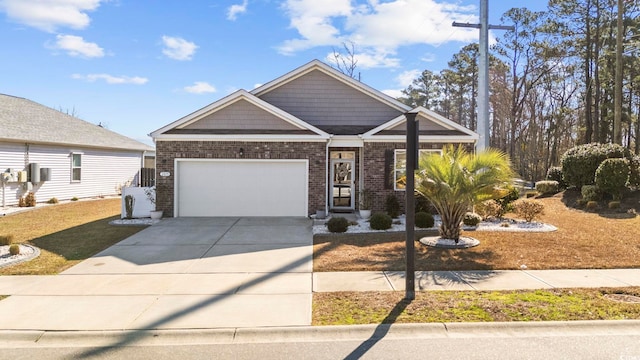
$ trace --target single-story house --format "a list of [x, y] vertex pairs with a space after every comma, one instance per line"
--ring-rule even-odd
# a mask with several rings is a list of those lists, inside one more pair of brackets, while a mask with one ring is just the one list
[[315, 60], [251, 91], [239, 90], [151, 133], [156, 146], [156, 162], [157, 208], [164, 210], [165, 216], [183, 217], [192, 216], [307, 216], [319, 210], [341, 212], [357, 210], [359, 190], [366, 188], [374, 193], [373, 211], [382, 211], [388, 194], [395, 194], [402, 204], [405, 190], [394, 180], [403, 174], [405, 163], [406, 119], [404, 114], [410, 111], [419, 113], [419, 146], [422, 151], [440, 151], [445, 144], [466, 144], [471, 149], [479, 137], [476, 133], [425, 108], [412, 109], [399, 101], [340, 72], [320, 61]]
[[68, 200], [72, 198], [84, 198], [119, 194], [123, 186], [137, 185], [145, 154], [155, 152], [153, 147], [121, 135], [100, 126], [82, 120], [24, 98], [0, 94], [0, 169], [2, 198], [0, 203], [3, 207], [18, 204], [20, 198], [29, 192], [34, 192], [37, 202], [45, 202], [55, 197], [59, 200]]

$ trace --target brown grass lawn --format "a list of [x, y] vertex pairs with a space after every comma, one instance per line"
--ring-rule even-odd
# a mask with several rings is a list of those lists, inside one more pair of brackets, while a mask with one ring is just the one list
[[36, 246], [41, 249], [41, 255], [32, 261], [0, 269], [0, 275], [32, 275], [56, 274], [97, 253], [139, 231], [145, 227], [113, 226], [107, 223], [119, 217], [121, 203], [120, 198], [74, 202], [44, 207], [0, 218], [0, 235], [14, 235], [13, 243], [25, 243]]
[[[416, 241], [416, 270], [478, 270], [519, 269], [523, 264], [532, 269], [640, 268], [640, 217], [622, 212], [604, 211], [592, 213], [566, 206], [575, 202], [575, 194], [567, 192], [540, 199], [545, 204], [545, 213], [540, 220], [558, 227], [559, 231], [548, 233], [481, 232], [465, 232], [465, 236], [471, 236], [481, 240], [481, 245], [470, 249], [454, 250], [428, 248]], [[405, 246], [404, 233], [370, 234], [315, 235], [314, 240], [314, 271], [350, 271], [405, 270]], [[624, 205], [638, 208], [637, 194]]]

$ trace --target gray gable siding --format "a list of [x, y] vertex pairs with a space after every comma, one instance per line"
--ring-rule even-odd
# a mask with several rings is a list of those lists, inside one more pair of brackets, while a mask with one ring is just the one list
[[[419, 130], [436, 131], [443, 131], [450, 130], [441, 125], [434, 122], [424, 117], [421, 116], [418, 118], [419, 122]], [[402, 123], [386, 130], [397, 131], [399, 130], [406, 131], [406, 126], [407, 126], [405, 122]]]
[[239, 100], [234, 103], [181, 128], [184, 129], [205, 129], [210, 130], [233, 129], [267, 130], [300, 130], [299, 128], [245, 100]]
[[314, 126], [321, 128], [329, 126], [342, 125], [367, 126], [371, 128], [378, 126], [402, 114], [399, 110], [395, 109], [364, 93], [318, 70], [314, 70], [259, 96], [261, 99], [285, 111]]

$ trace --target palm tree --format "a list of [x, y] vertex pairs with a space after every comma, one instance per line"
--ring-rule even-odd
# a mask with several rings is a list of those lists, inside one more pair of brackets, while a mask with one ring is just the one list
[[419, 162], [419, 169], [416, 175], [416, 192], [430, 201], [434, 206], [441, 216], [442, 224], [439, 230], [441, 238], [454, 240], [457, 244], [460, 237], [461, 229], [460, 225], [466, 212], [475, 204], [485, 200], [498, 198], [505, 195], [505, 186], [512, 181], [513, 173], [507, 155], [495, 149], [488, 149], [475, 154], [466, 152], [461, 146], [455, 148], [450, 145], [444, 148], [442, 154], [432, 153], [421, 156]]

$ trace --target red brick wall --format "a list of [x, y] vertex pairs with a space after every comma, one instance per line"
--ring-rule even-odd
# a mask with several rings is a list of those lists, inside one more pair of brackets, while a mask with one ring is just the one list
[[[400, 202], [402, 211], [405, 212], [405, 190], [397, 191], [392, 188], [389, 189], [385, 188], [385, 150], [406, 149], [406, 145], [404, 142], [396, 143], [374, 142], [366, 142], [364, 145], [364, 187], [374, 192], [374, 202], [372, 212], [383, 212], [385, 208], [385, 203], [386, 199], [389, 194], [394, 194]], [[420, 143], [420, 149], [442, 149], [445, 144], [441, 143]], [[471, 151], [474, 146], [470, 144], [467, 150]], [[394, 179], [392, 173], [390, 178]], [[393, 162], [390, 167], [393, 169]]]
[[[236, 158], [253, 159], [308, 159], [309, 165], [308, 212], [313, 215], [318, 209], [324, 209], [326, 190], [325, 165], [326, 161], [325, 150], [326, 144], [322, 142], [254, 142], [232, 141], [221, 142], [201, 141], [156, 141], [156, 180], [157, 194], [156, 209], [163, 210], [166, 217], [172, 217], [174, 210], [174, 159], [191, 159], [232, 159]], [[164, 177], [160, 176], [160, 172], [169, 172], [170, 176]], [[242, 157], [238, 154], [241, 147], [245, 151]]]

